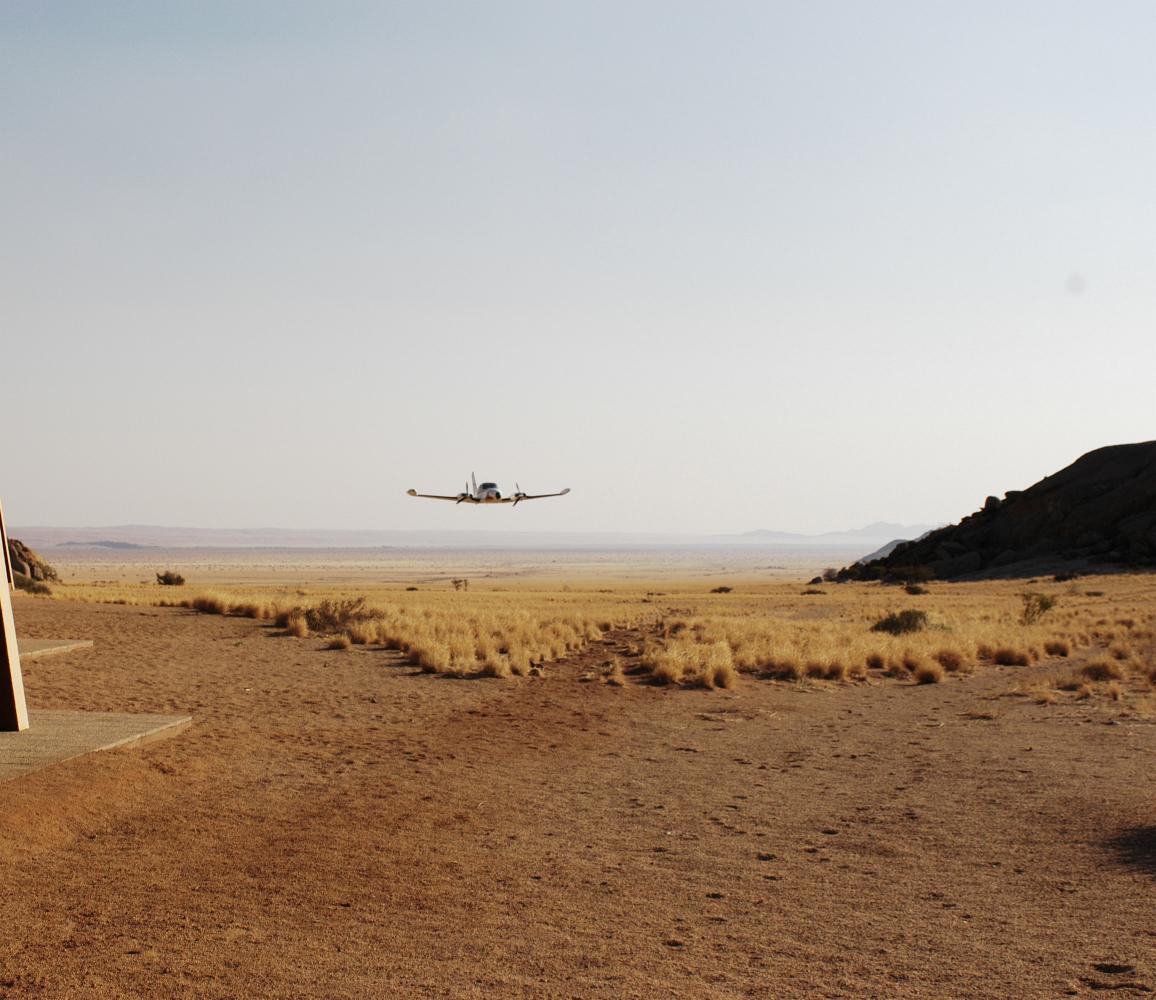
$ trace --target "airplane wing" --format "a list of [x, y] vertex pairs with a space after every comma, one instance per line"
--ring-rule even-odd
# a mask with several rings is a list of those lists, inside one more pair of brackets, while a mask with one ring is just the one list
[[570, 488], [566, 488], [558, 492], [534, 495], [521, 494], [513, 498], [514, 502], [552, 497], [565, 495], [570, 492]]
[[461, 496], [457, 495], [450, 496], [444, 495], [440, 495], [422, 494], [413, 489], [407, 490], [407, 495], [415, 497], [438, 499], [456, 502], [463, 502], [478, 503], [478, 500], [468, 495]]

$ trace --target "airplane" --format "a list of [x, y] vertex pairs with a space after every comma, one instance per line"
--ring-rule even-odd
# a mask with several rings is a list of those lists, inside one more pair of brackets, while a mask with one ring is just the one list
[[516, 491], [513, 496], [503, 497], [495, 482], [484, 482], [478, 485], [472, 472], [470, 482], [466, 482], [466, 491], [456, 495], [442, 495], [422, 494], [413, 489], [407, 491], [408, 496], [447, 500], [460, 504], [464, 502], [474, 504], [502, 504], [511, 503], [516, 506], [520, 501], [567, 495], [570, 491], [568, 487], [556, 493], [532, 495], [521, 491], [520, 485], [516, 484]]

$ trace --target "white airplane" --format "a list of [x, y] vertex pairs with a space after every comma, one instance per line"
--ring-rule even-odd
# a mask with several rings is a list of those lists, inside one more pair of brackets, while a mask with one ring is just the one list
[[513, 496], [503, 497], [495, 482], [484, 482], [479, 486], [472, 472], [471, 479], [466, 485], [466, 491], [456, 495], [440, 495], [422, 494], [413, 489], [407, 491], [408, 496], [447, 500], [460, 504], [464, 502], [474, 504], [502, 504], [511, 503], [515, 505], [522, 501], [565, 495], [571, 491], [567, 488], [555, 493], [532, 495], [522, 491], [516, 482], [516, 491]]

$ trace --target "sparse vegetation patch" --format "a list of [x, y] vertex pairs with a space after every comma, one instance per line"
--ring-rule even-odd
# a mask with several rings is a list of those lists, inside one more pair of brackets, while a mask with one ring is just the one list
[[919, 631], [927, 627], [929, 620], [927, 612], [915, 609], [908, 609], [898, 612], [890, 613], [878, 621], [871, 627], [871, 631], [885, 633], [893, 635], [901, 635]]

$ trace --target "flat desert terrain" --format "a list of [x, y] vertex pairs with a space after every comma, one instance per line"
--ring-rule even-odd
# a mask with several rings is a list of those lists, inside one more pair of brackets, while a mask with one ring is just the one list
[[[0, 853], [5, 889], [0, 995], [15, 997], [702, 997], [979, 997], [1142, 996], [1156, 991], [1156, 727], [1152, 680], [1156, 579], [1132, 576], [1037, 584], [1058, 602], [1034, 619], [1019, 583], [929, 586], [922, 597], [877, 585], [825, 585], [814, 595], [803, 582], [735, 582], [732, 593], [710, 594], [717, 580], [487, 589], [478, 582], [460, 594], [443, 582], [368, 594], [383, 610], [342, 630], [305, 626], [288, 636], [286, 602], [311, 606], [338, 584], [286, 586], [222, 615], [154, 604], [160, 597], [190, 599], [200, 587], [117, 590], [126, 604], [95, 603], [99, 587], [63, 586], [52, 599], [17, 596], [14, 607], [21, 636], [93, 638], [94, 649], [25, 664], [31, 707], [190, 713], [193, 727], [167, 742], [75, 760], [0, 785]], [[885, 610], [927, 609], [926, 627], [910, 636], [870, 631]], [[468, 621], [483, 639], [464, 653], [458, 627]], [[1001, 665], [1000, 642], [1023, 654], [1022, 665]]]

